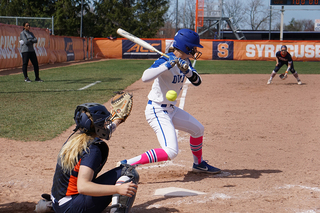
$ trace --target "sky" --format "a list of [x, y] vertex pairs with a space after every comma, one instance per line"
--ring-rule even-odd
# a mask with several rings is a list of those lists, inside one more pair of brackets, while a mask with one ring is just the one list
[[[284, 23], [287, 24], [293, 19], [291, 18], [297, 19], [295, 20], [305, 19], [309, 19], [314, 21], [316, 19], [320, 19], [320, 6], [284, 6]], [[275, 8], [280, 10], [282, 8], [279, 6], [274, 6]], [[268, 0], [266, 1], [269, 2]]]
[[[320, 6], [315, 5], [313, 6], [284, 6], [284, 24], [289, 24], [293, 17], [296, 20], [306, 19], [310, 19], [314, 21], [316, 19], [320, 19]], [[171, 0], [171, 7], [175, 7], [176, 3], [177, 0]], [[270, 4], [270, 0], [262, 0], [264, 4], [269, 6]], [[280, 10], [282, 6], [273, 6], [274, 9]], [[183, 4], [185, 0], [178, 0], [179, 5]], [[240, 0], [245, 4], [248, 0]], [[280, 22], [280, 16], [277, 22], [281, 23]], [[229, 0], [224, 0], [224, 2], [228, 1]]]

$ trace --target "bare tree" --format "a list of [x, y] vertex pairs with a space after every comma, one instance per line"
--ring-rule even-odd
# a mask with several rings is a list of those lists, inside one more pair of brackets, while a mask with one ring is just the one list
[[237, 26], [241, 29], [243, 29], [245, 26], [244, 19], [245, 21], [245, 9], [242, 1], [238, 0], [225, 0], [224, 3], [223, 7], [224, 13], [225, 16], [228, 17], [232, 18], [232, 23]]
[[[284, 24], [284, 30], [291, 31], [314, 31], [314, 21], [312, 20], [307, 19], [299, 20], [295, 20], [293, 17], [289, 23], [288, 25]], [[275, 27], [275, 30], [279, 30], [280, 28], [280, 24], [279, 21]]]
[[295, 20], [293, 17], [287, 26], [286, 24], [284, 27], [285, 30], [292, 31], [314, 31], [314, 22], [311, 20], [304, 19], [302, 20]]
[[176, 32], [176, 27], [178, 28], [177, 30], [184, 28], [194, 29], [195, 13], [195, 7], [194, 0], [185, 0], [182, 5], [180, 0], [179, 2], [178, 9], [176, 3], [178, 1], [173, 0], [168, 4], [170, 4], [170, 8], [164, 16], [165, 24], [165, 26], [160, 29], [156, 36], [156, 37], [161, 38], [173, 38]]
[[195, 18], [196, 6], [194, 0], [185, 0], [182, 10], [183, 12], [181, 17], [182, 21], [181, 20], [182, 26], [183, 28], [194, 29], [195, 27]]
[[305, 31], [314, 31], [314, 28], [315, 24], [313, 20], [307, 20], [305, 19], [300, 21], [302, 21], [302, 30]]
[[[247, 16], [246, 21], [246, 23], [250, 26], [251, 30], [264, 30], [268, 29], [270, 14], [270, 9], [268, 6], [264, 5], [263, 0], [249, 0], [245, 8], [245, 12]], [[272, 11], [271, 15], [273, 20], [275, 17], [279, 17], [279, 11], [273, 10]]]

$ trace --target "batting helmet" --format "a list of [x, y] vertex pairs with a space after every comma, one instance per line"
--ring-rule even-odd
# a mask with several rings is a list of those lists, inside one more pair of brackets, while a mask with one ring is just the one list
[[[75, 122], [77, 126], [76, 128], [85, 133], [95, 133], [101, 138], [108, 140], [110, 139], [112, 132], [105, 126], [111, 123], [110, 119], [111, 115], [109, 111], [106, 108], [106, 107], [100, 104], [96, 103], [85, 103], [78, 106], [77, 107], [75, 111], [74, 118]], [[87, 115], [88, 112], [90, 116]]]
[[174, 37], [173, 47], [174, 47], [184, 52], [184, 53], [193, 55], [196, 53], [194, 49], [194, 47], [198, 47], [203, 48], [203, 47], [200, 43], [200, 39], [199, 35], [195, 32], [191, 30], [187, 29], [182, 29], [178, 31]]

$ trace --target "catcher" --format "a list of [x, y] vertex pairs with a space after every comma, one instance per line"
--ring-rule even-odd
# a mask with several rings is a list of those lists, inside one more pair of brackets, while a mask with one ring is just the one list
[[298, 84], [301, 85], [302, 83], [300, 79], [299, 78], [298, 74], [294, 68], [292, 57], [290, 53], [288, 52], [287, 51], [287, 47], [286, 45], [282, 45], [281, 47], [281, 51], [278, 51], [276, 54], [276, 66], [274, 70], [272, 72], [270, 78], [267, 83], [267, 84], [271, 84], [273, 79], [279, 70], [283, 65], [287, 65], [287, 69], [285, 73], [280, 75], [279, 77], [283, 80], [284, 80], [288, 77], [287, 76], [289, 70], [297, 80]]
[[87, 103], [77, 106], [73, 117], [77, 126], [62, 147], [59, 153], [50, 197], [43, 195], [44, 200], [39, 201], [36, 207], [36, 212], [52, 212], [52, 210], [57, 213], [61, 212], [88, 213], [102, 212], [112, 201], [110, 212], [114, 213], [118, 212], [125, 213], [129, 212], [133, 204], [137, 191], [139, 176], [134, 167], [127, 164], [123, 164], [111, 170], [104, 173], [97, 177], [107, 160], [109, 149], [104, 139], [108, 141], [118, 125], [124, 122], [131, 112], [132, 106], [132, 95], [122, 92], [114, 97], [111, 102], [112, 107], [111, 114], [102, 104], [92, 103]]

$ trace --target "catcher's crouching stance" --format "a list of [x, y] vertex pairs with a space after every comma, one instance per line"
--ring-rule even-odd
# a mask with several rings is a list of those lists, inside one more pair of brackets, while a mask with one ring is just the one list
[[[36, 206], [35, 212], [75, 212], [90, 213], [101, 212], [112, 202], [110, 209], [110, 213], [128, 213], [132, 206], [137, 192], [139, 176], [134, 167], [127, 164], [123, 164], [98, 176], [99, 173], [107, 161], [109, 150], [108, 146], [104, 140], [109, 140], [112, 134], [120, 123], [124, 122], [131, 112], [132, 104], [132, 94], [130, 98], [124, 99], [127, 104], [118, 104], [122, 107], [118, 111], [118, 105], [114, 105], [112, 110], [115, 112], [116, 116], [112, 116], [110, 112], [102, 105], [95, 103], [87, 103], [77, 106], [74, 116], [76, 127], [62, 147], [59, 153], [51, 191], [51, 195], [43, 194], [41, 199]], [[127, 112], [124, 116], [121, 111]]]

